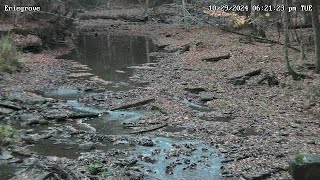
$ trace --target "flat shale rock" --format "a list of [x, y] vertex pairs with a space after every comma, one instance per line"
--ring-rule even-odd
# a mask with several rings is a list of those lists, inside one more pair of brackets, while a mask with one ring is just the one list
[[199, 97], [200, 101], [205, 102], [210, 101], [216, 99], [217, 99], [212, 92], [201, 92]]
[[78, 78], [92, 76], [94, 75], [92, 73], [84, 72], [79, 72], [77, 73], [72, 73], [68, 75], [68, 77], [73, 78]]
[[270, 176], [271, 176], [271, 173], [269, 172], [260, 172], [262, 173], [247, 174], [243, 175], [243, 178], [247, 180], [261, 180], [265, 179]]
[[22, 102], [20, 103], [24, 104], [31, 105], [39, 104], [43, 104], [52, 99], [45, 98], [41, 96], [37, 95], [33, 93], [27, 92], [16, 92], [9, 95], [8, 99], [12, 101]]
[[225, 122], [229, 122], [233, 119], [235, 118], [233, 117], [229, 114], [224, 113], [220, 112], [212, 111], [213, 112], [203, 113], [204, 112], [198, 113], [198, 115], [201, 120], [210, 121]]
[[0, 160], [8, 160], [12, 158], [14, 157], [10, 154], [12, 153], [6, 150], [0, 149]]
[[9, 114], [13, 112], [13, 110], [11, 109], [0, 107], [0, 115], [5, 115]]

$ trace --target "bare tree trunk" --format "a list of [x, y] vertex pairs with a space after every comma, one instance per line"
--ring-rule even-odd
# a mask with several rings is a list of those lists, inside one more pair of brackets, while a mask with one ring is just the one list
[[[250, 17], [253, 19], [255, 18], [256, 14], [256, 12], [251, 9]], [[258, 5], [257, 2], [257, 0], [251, 0], [251, 7], [255, 6], [253, 5]]]
[[185, 0], [182, 0], [182, 6], [183, 14], [183, 18], [187, 17], [186, 16], [186, 13]]
[[150, 63], [150, 59], [149, 52], [150, 54], [149, 45], [149, 40], [146, 38], [145, 42], [146, 54], [147, 63]]
[[149, 0], [145, 0], [145, 11], [144, 13], [147, 17], [149, 13]]
[[291, 75], [295, 81], [300, 79], [300, 75], [295, 72], [291, 66], [289, 60], [288, 43], [289, 45], [289, 25], [288, 8], [288, 4], [289, 6], [288, 0], [283, 0], [284, 2], [285, 9], [283, 14], [284, 16], [283, 20], [284, 30], [284, 56], [287, 68], [289, 75]]
[[312, 5], [312, 10], [311, 14], [312, 18], [312, 23], [314, 35], [315, 46], [316, 60], [316, 70], [315, 68], [316, 73], [320, 73], [320, 24], [318, 14], [318, 8], [317, 4], [318, 4], [316, 0], [309, 0], [311, 5]]

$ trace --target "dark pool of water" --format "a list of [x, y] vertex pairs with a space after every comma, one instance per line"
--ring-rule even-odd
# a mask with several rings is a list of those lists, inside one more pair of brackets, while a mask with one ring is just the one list
[[124, 90], [129, 89], [133, 86], [138, 86], [128, 79], [133, 75], [133, 70], [126, 67], [139, 65], [153, 62], [148, 53], [155, 51], [155, 46], [150, 39], [140, 36], [129, 36], [93, 35], [80, 35], [76, 44], [76, 49], [70, 53], [57, 58], [74, 60], [84, 65], [86, 65], [92, 70], [88, 70], [88, 72], [93, 74], [106, 81], [113, 83], [108, 87], [111, 89], [119, 89]]
[[61, 143], [57, 143], [53, 141], [47, 140], [37, 141], [34, 145], [30, 145], [28, 148], [33, 151], [37, 153], [38, 155], [47, 156], [52, 156], [63, 157], [71, 159], [77, 159], [80, 154], [78, 150], [78, 145], [76, 144]]
[[15, 173], [18, 169], [17, 167], [16, 167], [12, 164], [0, 164], [0, 179], [3, 180], [9, 179], [14, 177]]

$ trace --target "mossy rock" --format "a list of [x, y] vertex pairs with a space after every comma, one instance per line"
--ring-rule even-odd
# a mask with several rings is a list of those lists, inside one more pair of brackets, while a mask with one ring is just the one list
[[39, 124], [42, 125], [48, 125], [49, 124], [48, 120], [44, 119], [40, 120], [39, 119]]
[[320, 155], [314, 154], [300, 153], [291, 158], [289, 165], [290, 165], [290, 173], [295, 180], [320, 180]]

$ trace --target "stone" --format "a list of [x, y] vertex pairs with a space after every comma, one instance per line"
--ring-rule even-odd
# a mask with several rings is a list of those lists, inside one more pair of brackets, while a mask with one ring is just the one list
[[185, 88], [184, 90], [188, 91], [194, 94], [198, 94], [202, 92], [205, 92], [207, 90], [205, 88], [199, 87], [191, 87], [189, 88]]
[[140, 139], [138, 143], [139, 145], [151, 147], [155, 145], [155, 144], [151, 139], [147, 138], [143, 138], [141, 139]]
[[152, 163], [152, 164], [156, 163], [157, 160], [148, 156], [144, 156], [146, 157], [143, 157], [143, 161], [147, 162], [148, 163]]
[[104, 80], [97, 76], [94, 76], [90, 78], [90, 80], [103, 85], [108, 85], [113, 84], [111, 83], [113, 82]]
[[40, 52], [43, 48], [43, 43], [41, 39], [37, 36], [29, 34], [25, 36], [21, 35], [15, 35], [17, 36], [15, 42], [16, 46], [21, 49], [25, 52]]
[[236, 85], [244, 85], [246, 82], [247, 81], [243, 78], [239, 78], [237, 79], [233, 79], [229, 81], [231, 84]]
[[30, 113], [24, 113], [26, 114], [22, 114], [17, 116], [19, 120], [23, 122], [24, 124], [29, 125], [39, 124], [39, 121], [44, 118], [42, 116]]
[[39, 104], [43, 104], [49, 100], [49, 99], [43, 97], [35, 94], [34, 93], [26, 92], [14, 92], [16, 93], [12, 93], [8, 98], [9, 100], [14, 101], [20, 102], [24, 104], [31, 105]]
[[69, 77], [72, 78], [78, 78], [92, 76], [94, 75], [91, 73], [85, 72], [87, 73], [71, 73], [67, 76]]
[[301, 153], [302, 154], [298, 154], [291, 158], [289, 164], [290, 167], [289, 171], [293, 178], [293, 179], [298, 180], [319, 180], [320, 178], [320, 156], [319, 154], [315, 154]]
[[12, 102], [4, 100], [5, 101], [0, 101], [0, 107], [6, 108], [14, 110], [21, 110], [22, 108], [21, 107], [17, 105]]
[[271, 176], [271, 172], [263, 172], [259, 173], [260, 172], [252, 174], [247, 174], [243, 175], [243, 178], [247, 180], [261, 180], [265, 179], [270, 176]]
[[48, 120], [44, 119], [40, 119], [42, 120], [39, 120], [39, 124], [42, 125], [48, 125], [49, 124]]
[[11, 113], [14, 111], [12, 109], [4, 108], [0, 107], [0, 115], [6, 115]]
[[198, 116], [201, 120], [210, 121], [225, 122], [229, 122], [235, 118], [233, 117], [229, 114], [224, 113], [216, 111], [211, 111], [213, 112], [204, 113], [202, 112], [197, 114]]
[[72, 112], [66, 109], [55, 109], [47, 111], [44, 115], [47, 119], [54, 119], [59, 120], [67, 118]]
[[200, 95], [200, 101], [205, 102], [210, 101], [214, 99], [216, 99], [216, 98], [212, 92], [201, 92]]
[[116, 164], [114, 165], [121, 167], [130, 167], [135, 165], [136, 163], [137, 165], [138, 160], [134, 159], [128, 159], [130, 160], [126, 159], [119, 159], [113, 163]]
[[144, 176], [142, 172], [141, 172], [130, 170], [128, 171], [127, 172], [126, 170], [125, 175], [129, 176], [129, 180], [141, 180], [145, 178], [143, 178]]
[[8, 160], [12, 158], [14, 157], [12, 156], [10, 151], [9, 153], [9, 151], [0, 149], [0, 160]]
[[88, 151], [95, 149], [94, 144], [91, 142], [87, 142], [79, 145], [79, 150]]

